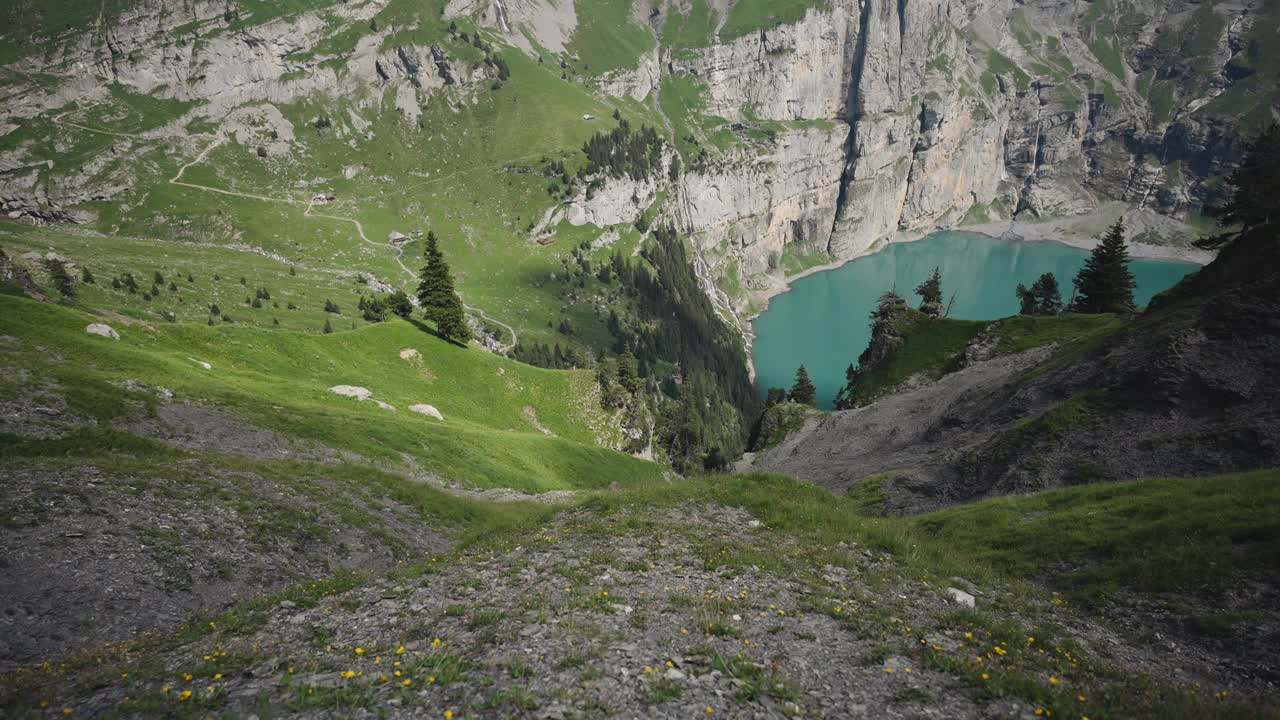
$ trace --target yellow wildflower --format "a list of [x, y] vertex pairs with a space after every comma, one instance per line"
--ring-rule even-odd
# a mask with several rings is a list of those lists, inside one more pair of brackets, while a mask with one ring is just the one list
[[407, 678], [402, 681], [403, 686], [407, 687], [411, 686], [413, 682], [411, 678]]
[[988, 680], [989, 678], [989, 674], [987, 673], [982, 673], [981, 677], [982, 677], [983, 680]]
[[183, 690], [180, 694], [180, 700], [184, 701], [189, 699], [192, 695], [192, 691], [188, 689], [189, 690]]
[[365, 653], [365, 649], [362, 647], [356, 647], [355, 649], [355, 653], [357, 656], [361, 656]]
[[403, 655], [406, 650], [405, 645], [401, 645], [397, 648], [396, 653], [398, 655]]
[[453, 719], [453, 712], [450, 710], [445, 710], [443, 716], [447, 720], [451, 720], [452, 717]]

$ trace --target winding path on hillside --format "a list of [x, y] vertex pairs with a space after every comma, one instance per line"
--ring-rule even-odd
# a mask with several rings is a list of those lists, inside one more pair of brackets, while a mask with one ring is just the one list
[[[377, 248], [392, 248], [395, 253], [393, 259], [405, 275], [411, 280], [416, 279], [418, 275], [403, 262], [404, 248], [378, 243], [368, 237], [361, 222], [354, 218], [314, 212], [315, 203], [294, 198], [259, 195], [188, 182], [182, 179], [187, 170], [206, 161], [209, 155], [229, 139], [226, 135], [218, 132], [210, 143], [192, 160], [182, 165], [168, 183], [173, 185], [228, 196], [243, 198], [257, 201], [306, 206], [303, 214], [303, 218], [316, 218], [350, 223], [354, 226], [360, 241]], [[166, 137], [184, 140], [208, 135], [179, 134], [148, 136], [141, 134], [118, 133], [86, 126], [64, 120], [64, 116], [81, 109], [87, 109], [91, 104], [83, 108], [74, 108], [53, 117], [53, 123], [103, 135], [139, 140], [158, 139]], [[464, 303], [464, 308], [484, 321], [503, 329], [512, 335], [510, 343], [498, 342], [494, 350], [497, 354], [507, 354], [513, 351], [519, 341], [517, 332], [514, 327], [488, 316], [480, 309]]]

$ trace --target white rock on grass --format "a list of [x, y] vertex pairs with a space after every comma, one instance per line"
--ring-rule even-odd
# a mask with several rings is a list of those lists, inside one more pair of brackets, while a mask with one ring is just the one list
[[379, 400], [373, 401], [381, 408], [385, 410], [395, 411], [398, 410], [394, 406]]
[[433, 406], [425, 404], [417, 404], [410, 407], [410, 411], [432, 417], [444, 422], [444, 417], [440, 411]]
[[948, 592], [952, 600], [958, 604], [965, 607], [971, 608], [975, 607], [975, 597], [969, 593], [959, 589], [951, 587]]
[[92, 323], [87, 326], [85, 330], [87, 333], [117, 340], [121, 337], [114, 329], [107, 325], [99, 323]]
[[413, 348], [407, 348], [400, 351], [399, 355], [402, 360], [410, 361], [416, 359], [420, 356], [419, 352]]
[[330, 388], [330, 392], [341, 396], [354, 398], [360, 401], [369, 400], [372, 396], [372, 392], [366, 388], [356, 386], [341, 385]]
[[200, 366], [207, 371], [213, 369], [210, 363], [193, 358], [189, 357], [188, 359], [194, 363]]

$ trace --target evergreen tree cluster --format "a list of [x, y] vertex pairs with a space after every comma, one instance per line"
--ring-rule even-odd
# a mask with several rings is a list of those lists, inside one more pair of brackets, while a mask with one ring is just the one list
[[627, 120], [621, 119], [617, 128], [607, 133], [596, 133], [583, 147], [588, 160], [587, 174], [603, 173], [613, 178], [629, 177], [638, 181], [653, 177], [658, 177], [667, 170], [663, 165], [663, 140], [654, 128], [643, 125], [639, 131], [634, 131]]
[[1029, 289], [1024, 284], [1019, 284], [1015, 290], [1020, 301], [1020, 314], [1027, 315], [1058, 315], [1063, 309], [1063, 304], [1057, 279], [1053, 273], [1048, 272], [1041, 275]]
[[871, 327], [871, 340], [867, 347], [859, 356], [857, 366], [851, 364], [846, 370], [846, 385], [838, 391], [834, 401], [834, 407], [838, 410], [852, 409], [855, 405], [862, 371], [873, 366], [893, 350], [900, 341], [899, 332], [899, 323], [904, 315], [911, 312], [907, 305], [906, 300], [894, 291], [887, 291], [881, 295], [876, 308], [870, 313]]
[[942, 276], [939, 268], [935, 267], [929, 277], [914, 289], [915, 294], [921, 297], [921, 310], [931, 304], [941, 304], [943, 295], [942, 290]]
[[580, 351], [572, 347], [564, 348], [557, 342], [553, 347], [545, 343], [540, 344], [536, 343], [526, 344], [522, 342], [516, 345], [512, 353], [513, 357], [517, 360], [533, 366], [550, 369], [571, 369], [587, 367], [587, 360]]
[[72, 298], [76, 295], [75, 280], [68, 270], [64, 261], [54, 258], [49, 258], [42, 261], [43, 267], [49, 275], [56, 290], [66, 298]]
[[[670, 227], [657, 228], [640, 255], [657, 273], [652, 273], [642, 264], [630, 262], [617, 253], [610, 260], [610, 273], [636, 298], [641, 318], [634, 326], [625, 325], [619, 317], [611, 316], [610, 327], [618, 338], [622, 356], [635, 355], [637, 380], [650, 377], [660, 360], [678, 367], [677, 376], [663, 383], [655, 439], [679, 472], [706, 467], [708, 459], [738, 456], [746, 439], [747, 419], [755, 416], [758, 404], [749, 375], [745, 353], [740, 337], [721, 318], [697, 278], [684, 243]], [[620, 371], [619, 383], [628, 382]]]
[[372, 322], [376, 323], [383, 322], [387, 319], [388, 307], [388, 303], [386, 299], [377, 297], [369, 298], [361, 294], [358, 304], [358, 308], [363, 319], [368, 322]]

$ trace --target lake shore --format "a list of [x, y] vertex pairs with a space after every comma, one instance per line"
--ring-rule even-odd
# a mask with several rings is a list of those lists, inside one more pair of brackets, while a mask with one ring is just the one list
[[[776, 321], [759, 324], [767, 309], [777, 309], [778, 299], [809, 285], [798, 281], [834, 270], [855, 279], [850, 287], [886, 287], [891, 278], [897, 287], [912, 287], [933, 265], [933, 256], [952, 255], [954, 272], [961, 272], [960, 292], [969, 299], [984, 297], [984, 310], [964, 309], [964, 301], [956, 308], [962, 319], [995, 318], [1018, 312], [1015, 302], [1005, 302], [998, 279], [986, 276], [990, 268], [1029, 262], [1036, 274], [1051, 271], [1068, 282], [1098, 241], [1107, 224], [1095, 216], [1083, 222], [1013, 223], [1008, 222], [967, 225], [954, 228], [939, 228], [927, 233], [904, 234], [883, 240], [852, 258], [811, 266], [771, 288], [762, 310], [750, 319], [751, 335], [746, 340], [753, 379], [758, 379], [760, 357], [755, 355], [763, 336], [784, 337], [796, 327], [803, 327], [811, 314], [822, 314], [827, 305], [850, 308], [874, 305], [874, 296], [860, 297], [853, 301], [847, 296], [825, 304], [811, 298], [787, 301], [787, 323], [781, 327]], [[1129, 241], [1129, 248], [1138, 278], [1150, 278], [1173, 272], [1179, 276], [1166, 284], [1148, 284], [1142, 279], [1143, 286], [1157, 289], [1137, 298], [1140, 303], [1214, 257], [1212, 253], [1184, 246], [1169, 246]], [[908, 273], [886, 278], [885, 269], [892, 275], [902, 258], [921, 258], [924, 251], [926, 265], [916, 266]], [[804, 345], [804, 337], [824, 336], [820, 327], [809, 327], [794, 342]], [[1059, 260], [1037, 266], [1037, 259], [1069, 258], [1077, 259], [1066, 267]], [[823, 354], [819, 347], [808, 347], [801, 360]], [[861, 347], [841, 348], [845, 356], [856, 357]], [[930, 250], [913, 251], [917, 242], [929, 243]], [[843, 321], [833, 315], [821, 327]], [[776, 363], [763, 365], [776, 376]], [[992, 251], [1003, 256], [992, 265]], [[849, 265], [860, 258], [870, 265]], [[877, 261], [881, 255], [891, 256], [889, 260]], [[840, 281], [833, 288], [851, 284]], [[1154, 237], [1149, 231], [1139, 237]], [[767, 380], [777, 385], [777, 376]], [[834, 337], [822, 342], [837, 342]]]
[[[1053, 242], [1088, 250], [1096, 246], [1102, 233], [1119, 217], [1123, 216], [1130, 231], [1130, 238], [1152, 232], [1165, 232], [1177, 227], [1183, 237], [1192, 234], [1189, 227], [1184, 224], [1149, 211], [1120, 208], [1113, 203], [1094, 214], [1037, 222], [1011, 220], [934, 228], [930, 230], [898, 234], [878, 241], [860, 253], [809, 268], [785, 278], [785, 282], [763, 289], [752, 296], [755, 312], [741, 316], [743, 321], [749, 324], [765, 312], [773, 298], [791, 291], [794, 282], [815, 274], [839, 268], [846, 264], [882, 251], [891, 244], [918, 241], [938, 232], [965, 232], [1013, 242]], [[1212, 261], [1217, 254], [1190, 246], [1152, 244], [1130, 240], [1127, 245], [1132, 258], [1185, 262], [1203, 266]]]

